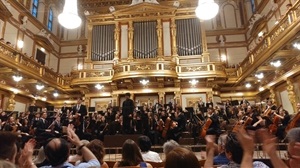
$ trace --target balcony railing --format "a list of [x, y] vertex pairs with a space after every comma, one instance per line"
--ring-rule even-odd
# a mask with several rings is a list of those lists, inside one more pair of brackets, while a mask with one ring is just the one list
[[[237, 73], [239, 76], [243, 76], [243, 77], [239, 79], [242, 79], [247, 76], [260, 65], [269, 59], [271, 59], [270, 56], [275, 52], [282, 47], [282, 44], [284, 44], [293, 39], [300, 29], [299, 23], [300, 9], [300, 1], [296, 2], [293, 7], [289, 9], [276, 26], [274, 26], [272, 30], [271, 30], [262, 38], [260, 42], [248, 55], [240, 65], [240, 66]], [[253, 65], [255, 64], [256, 66]]]

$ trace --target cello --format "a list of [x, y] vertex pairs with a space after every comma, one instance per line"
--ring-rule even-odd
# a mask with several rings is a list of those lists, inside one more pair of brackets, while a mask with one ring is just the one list
[[286, 134], [290, 129], [297, 127], [298, 120], [299, 122], [300, 120], [300, 113], [299, 111], [296, 115], [290, 122], [287, 126], [285, 130]]
[[171, 121], [170, 117], [168, 117], [165, 122], [165, 126], [162, 132], [162, 136], [163, 138], [167, 138], [167, 131], [169, 130], [171, 123], [172, 119]]
[[242, 123], [238, 121], [236, 125], [234, 127], [232, 131], [232, 132], [237, 133], [238, 131], [241, 127], [245, 128], [246, 126], [250, 125], [253, 119], [250, 117], [246, 116], [246, 120]]
[[206, 136], [206, 133], [212, 123], [212, 120], [209, 118], [208, 118], [203, 126], [201, 130], [200, 137], [203, 138]]
[[[270, 125], [269, 126], [269, 132], [272, 134], [276, 134], [280, 120], [281, 120], [280, 116], [276, 115], [275, 115], [273, 119], [273, 123]], [[279, 109], [283, 106], [281, 105], [280, 105], [277, 110], [278, 113]]]

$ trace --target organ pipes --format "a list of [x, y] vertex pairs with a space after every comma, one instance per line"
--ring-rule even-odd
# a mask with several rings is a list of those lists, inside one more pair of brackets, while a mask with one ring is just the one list
[[[176, 47], [173, 46], [177, 44], [177, 50], [178, 54], [182, 56], [191, 55], [201, 55], [202, 53], [202, 47], [201, 43], [202, 39], [201, 40], [202, 35], [200, 23], [198, 19], [184, 19], [180, 20], [176, 20], [176, 21], [171, 20], [171, 24], [172, 42], [172, 49], [173, 53], [175, 53]], [[175, 40], [174, 39], [174, 34], [178, 36], [175, 36], [176, 40]], [[177, 30], [175, 32], [174, 28], [175, 29]], [[178, 33], [178, 34], [175, 33], [179, 32]]]
[[162, 45], [163, 47], [162, 40], [163, 36], [162, 35], [162, 24], [161, 19], [158, 19], [157, 22], [157, 28], [156, 26], [157, 30], [158, 46], [158, 52], [157, 50], [158, 58], [159, 59], [164, 59], [162, 58], [163, 56], [163, 50]]
[[[139, 59], [155, 58], [157, 56], [158, 44], [158, 39], [157, 22], [153, 21], [144, 21], [142, 22], [135, 22], [133, 25], [134, 31], [134, 35], [133, 42], [134, 40], [133, 47], [133, 52], [134, 58]], [[162, 37], [162, 32], [160, 32], [160, 33]], [[162, 28], [159, 30], [162, 31]]]
[[115, 25], [98, 25], [100, 26], [95, 26], [93, 27], [92, 36], [92, 50], [91, 57], [92, 61], [104, 61], [113, 60], [114, 58], [115, 46], [115, 42], [113, 38], [114, 37], [114, 33]]

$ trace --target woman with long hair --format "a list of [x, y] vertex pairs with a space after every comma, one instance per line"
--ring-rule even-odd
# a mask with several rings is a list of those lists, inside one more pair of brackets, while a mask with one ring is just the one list
[[133, 140], [129, 139], [128, 139], [123, 143], [122, 150], [122, 159], [120, 162], [116, 162], [116, 163], [114, 166], [114, 168], [121, 167], [126, 167], [130, 166], [146, 168], [152, 168], [152, 166], [148, 163], [144, 162], [144, 161], [141, 154], [140, 150], [138, 146]]

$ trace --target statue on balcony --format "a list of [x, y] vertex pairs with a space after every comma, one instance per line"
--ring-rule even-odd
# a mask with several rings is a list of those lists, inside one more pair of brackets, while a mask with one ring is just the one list
[[16, 104], [14, 99], [15, 97], [14, 93], [13, 95], [12, 93], [8, 101], [7, 106], [7, 111], [13, 111], [15, 108], [15, 104]]
[[23, 18], [21, 20], [22, 25], [21, 23], [20, 28], [20, 29], [24, 31], [26, 30], [27, 20], [28, 22], [28, 17], [27, 16], [23, 16]]
[[136, 5], [140, 3], [143, 3], [143, 0], [132, 0], [132, 2], [130, 6]]
[[157, 1], [158, 0], [146, 0], [144, 1], [148, 3], [159, 4]]
[[289, 98], [290, 101], [293, 107], [295, 106], [296, 102], [296, 96], [294, 90], [294, 86], [291, 80], [289, 79], [287, 79], [286, 83], [287, 81], [287, 90]]

